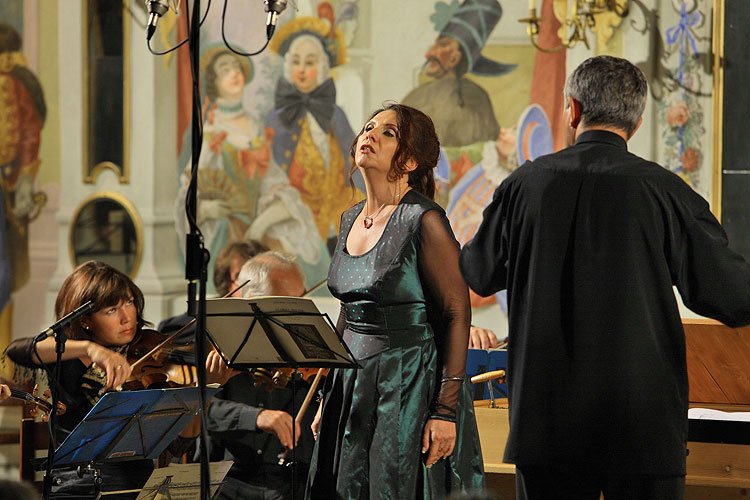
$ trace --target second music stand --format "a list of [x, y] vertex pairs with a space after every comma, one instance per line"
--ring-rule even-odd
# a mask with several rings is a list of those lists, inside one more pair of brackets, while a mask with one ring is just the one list
[[[101, 463], [157, 458], [200, 410], [198, 388], [159, 389], [106, 393], [56, 450], [53, 463], [54, 468], [82, 465], [94, 471], [95, 485], [97, 497], [101, 496], [101, 478], [96, 467]], [[209, 397], [219, 391], [214, 388], [205, 388]], [[119, 492], [106, 492], [111, 494]]]

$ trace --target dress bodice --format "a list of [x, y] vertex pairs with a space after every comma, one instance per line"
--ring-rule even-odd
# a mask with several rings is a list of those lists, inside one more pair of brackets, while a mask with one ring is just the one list
[[391, 215], [379, 240], [369, 251], [361, 255], [350, 255], [346, 247], [347, 237], [355, 220], [363, 208], [365, 202], [360, 202], [342, 215], [340, 234], [328, 277], [328, 285], [333, 295], [341, 301], [342, 309], [346, 322], [344, 337], [356, 358], [368, 357], [391, 347], [404, 347], [432, 338], [432, 333], [427, 316], [427, 302], [422, 286], [418, 265], [418, 254], [420, 247], [420, 229], [422, 217], [429, 210], [442, 210], [438, 205], [412, 190], [406, 193]]

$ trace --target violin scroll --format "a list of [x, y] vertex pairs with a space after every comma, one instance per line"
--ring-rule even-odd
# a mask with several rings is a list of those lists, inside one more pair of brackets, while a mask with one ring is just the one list
[[[38, 385], [35, 385], [31, 394], [22, 390], [11, 388], [11, 397], [23, 400], [26, 406], [30, 407], [29, 412], [30, 416], [35, 417], [42, 411], [42, 420], [46, 423], [49, 419], [49, 415], [52, 410], [52, 405], [49, 401], [51, 394], [49, 390], [46, 390], [43, 394], [43, 398], [37, 396], [38, 389]], [[58, 402], [56, 411], [56, 415], [61, 415], [65, 413], [67, 409], [64, 403]]]

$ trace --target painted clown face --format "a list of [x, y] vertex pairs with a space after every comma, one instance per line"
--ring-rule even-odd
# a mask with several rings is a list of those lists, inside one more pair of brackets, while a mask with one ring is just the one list
[[311, 93], [318, 85], [318, 72], [319, 62], [322, 55], [319, 48], [312, 41], [306, 40], [301, 40], [291, 48], [291, 76], [292, 82], [299, 91], [303, 93]]

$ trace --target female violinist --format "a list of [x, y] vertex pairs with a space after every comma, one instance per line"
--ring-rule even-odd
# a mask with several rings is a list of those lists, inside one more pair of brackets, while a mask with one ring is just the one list
[[[60, 385], [61, 389], [61, 401], [67, 405], [67, 412], [58, 417], [58, 443], [71, 432], [106, 391], [118, 389], [131, 375], [131, 367], [126, 356], [131, 342], [145, 332], [158, 333], [145, 329], [151, 324], [143, 319], [144, 300], [143, 293], [127, 276], [104, 262], [89, 261], [78, 266], [64, 282], [55, 302], [55, 315], [58, 320], [91, 299], [94, 305], [92, 312], [73, 322], [67, 330], [68, 338], [62, 358]], [[115, 490], [141, 488], [154, 467], [151, 459], [102, 466], [101, 470], [105, 490]], [[31, 368], [56, 362], [55, 339], [48, 338], [38, 343], [34, 352], [31, 338], [17, 339], [7, 347], [7, 354], [15, 363]], [[52, 495], [87, 495], [94, 492], [92, 477], [77, 478], [74, 471], [56, 471], [54, 477], [62, 479], [62, 484], [53, 487]], [[232, 373], [216, 353], [211, 353], [206, 362], [208, 383], [216, 382], [224, 383]], [[188, 425], [172, 448], [190, 441], [197, 433], [194, 425]]]

